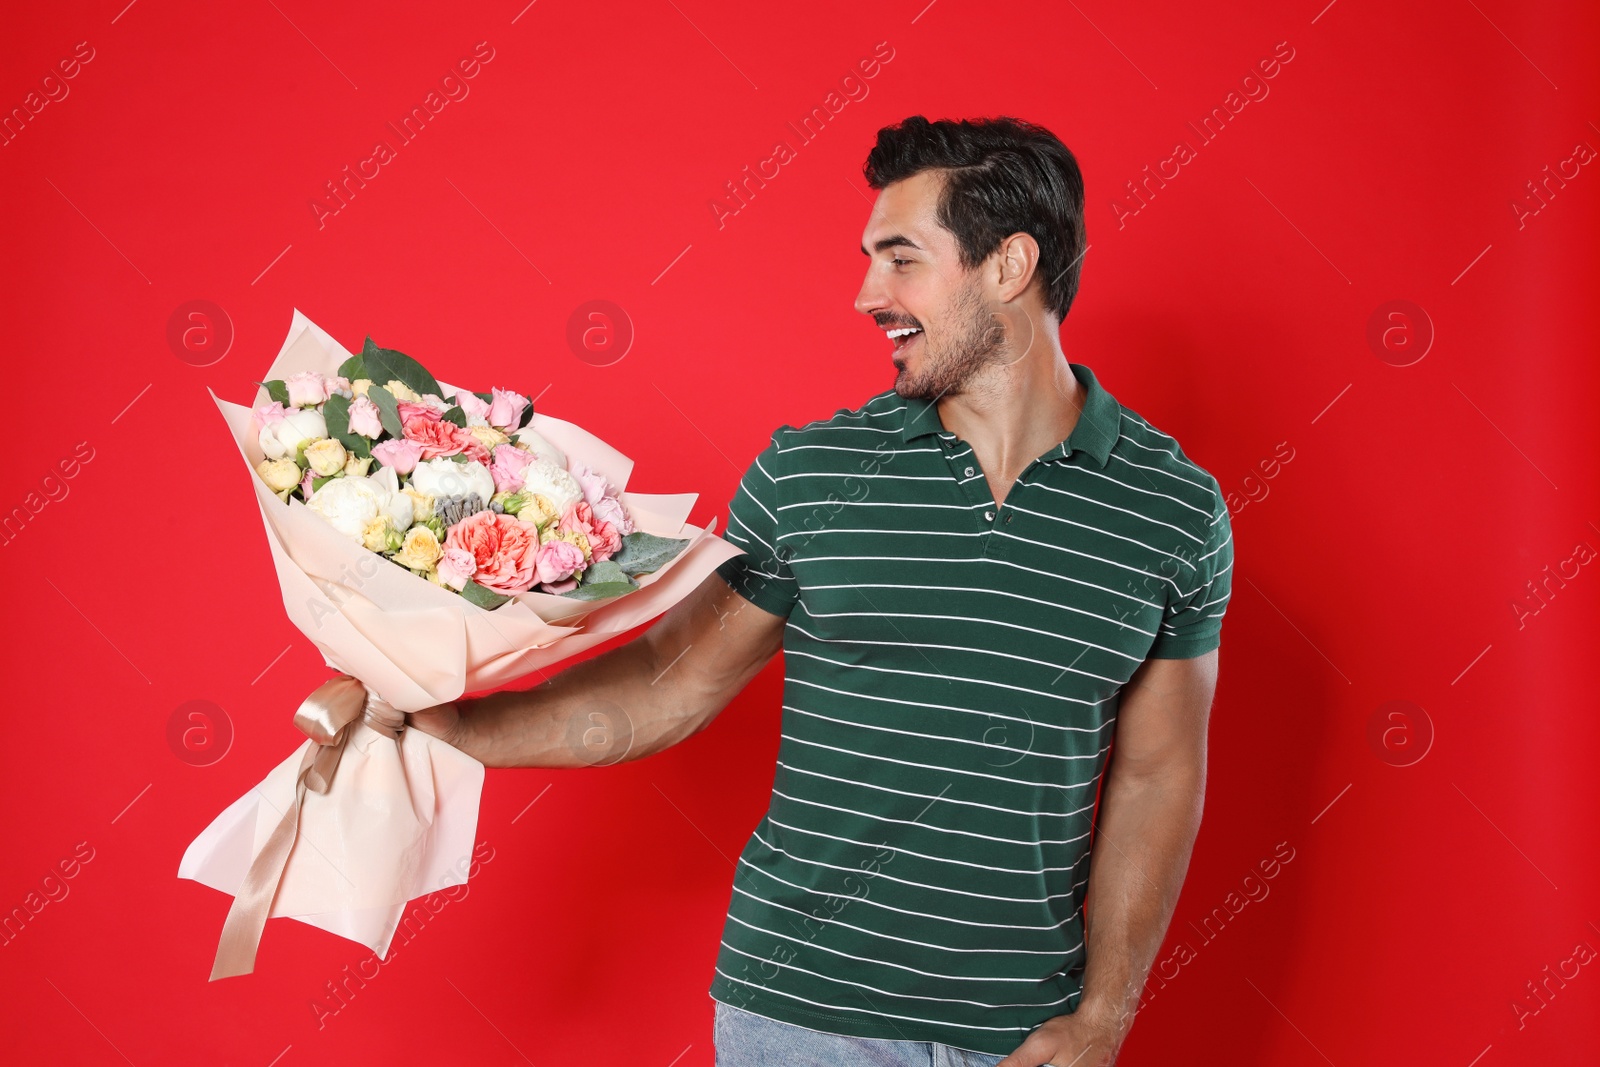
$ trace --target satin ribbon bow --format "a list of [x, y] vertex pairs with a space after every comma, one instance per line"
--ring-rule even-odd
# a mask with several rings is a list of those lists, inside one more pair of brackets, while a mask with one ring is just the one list
[[341, 675], [321, 685], [302, 702], [294, 717], [295, 725], [316, 743], [306, 750], [298, 770], [294, 799], [253, 861], [226, 917], [210, 980], [252, 973], [263, 928], [281, 883], [283, 873], [298, 836], [299, 819], [306, 791], [326, 795], [347, 743], [360, 722], [399, 743], [405, 727], [405, 714], [391, 707], [353, 676]]

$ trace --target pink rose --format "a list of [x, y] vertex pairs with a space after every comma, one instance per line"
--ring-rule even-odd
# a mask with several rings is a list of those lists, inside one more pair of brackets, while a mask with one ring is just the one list
[[493, 388], [492, 393], [493, 400], [489, 406], [488, 420], [491, 425], [502, 430], [509, 432], [517, 428], [524, 412], [531, 402], [527, 397], [512, 391]]
[[289, 405], [295, 407], [308, 407], [323, 403], [329, 396], [327, 385], [322, 375], [314, 371], [305, 371], [289, 377], [285, 381], [289, 399]]
[[457, 404], [467, 416], [470, 424], [474, 418], [480, 419], [487, 423], [490, 409], [489, 404], [467, 389], [458, 389], [454, 397]]
[[302, 497], [309, 500], [314, 491], [313, 486], [313, 481], [317, 474], [308, 466], [299, 484], [299, 487]]
[[372, 439], [380, 437], [384, 431], [377, 405], [366, 396], [354, 398], [349, 407], [349, 417], [348, 424], [350, 432]]
[[590, 539], [592, 561], [597, 562], [609, 559], [621, 548], [621, 537], [613, 523], [601, 520], [595, 527]]
[[458, 591], [475, 575], [477, 568], [476, 561], [472, 553], [463, 548], [445, 547], [437, 565], [437, 572], [442, 582], [449, 587]]
[[330, 400], [333, 395], [342, 395], [348, 398], [353, 397], [349, 379], [343, 376], [327, 377], [324, 382], [327, 395]]
[[427, 418], [432, 421], [440, 421], [442, 413], [430, 405], [400, 401], [396, 403], [398, 416], [402, 424], [415, 417]]
[[461, 549], [472, 556], [475, 566], [474, 581], [503, 595], [527, 591], [535, 582], [537, 563], [540, 555], [538, 527], [507, 515], [485, 510], [468, 517], [450, 528], [447, 534], [445, 548]]
[[534, 460], [533, 454], [509, 444], [501, 444], [494, 448], [490, 471], [494, 479], [497, 492], [516, 492], [522, 489], [524, 482], [526, 469]]
[[562, 586], [558, 588], [545, 590], [552, 592], [565, 592], [576, 586], [577, 582], [574, 578], [569, 586], [565, 584], [585, 563], [581, 549], [565, 540], [551, 540], [539, 547], [537, 558], [537, 582], [546, 586]]
[[409, 475], [415, 469], [423, 454], [422, 446], [415, 441], [402, 439], [391, 439], [372, 446], [371, 451], [373, 456], [380, 464], [392, 468], [399, 475]]
[[253, 413], [263, 426], [268, 426], [283, 421], [288, 411], [280, 402], [273, 401], [268, 404], [255, 408]]

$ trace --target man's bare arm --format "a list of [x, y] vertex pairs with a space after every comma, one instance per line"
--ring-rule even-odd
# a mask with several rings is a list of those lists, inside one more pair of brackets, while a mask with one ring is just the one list
[[1218, 652], [1189, 659], [1151, 659], [1142, 664], [1124, 689], [1092, 856], [1086, 919], [1086, 966], [1080, 1012], [1104, 1022], [1119, 1046], [1131, 1025], [1149, 971], [1169, 925], [1184, 880], [1201, 819], [1205, 789], [1208, 720], [1218, 672]]
[[408, 715], [409, 724], [443, 739], [488, 766], [578, 767], [645, 758], [703, 730], [780, 648], [785, 619], [760, 609], [737, 593], [714, 572], [641, 635], [624, 644], [567, 669], [531, 689], [501, 692]]

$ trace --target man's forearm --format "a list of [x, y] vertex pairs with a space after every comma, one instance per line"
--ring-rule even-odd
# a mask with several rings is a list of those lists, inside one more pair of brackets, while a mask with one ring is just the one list
[[696, 706], [700, 701], [682, 699], [675, 679], [662, 677], [647, 637], [641, 637], [564, 670], [531, 689], [498, 692], [478, 699], [455, 702], [463, 714], [456, 734], [448, 741], [487, 766], [585, 767], [642, 758], [665, 749], [696, 732], [706, 721], [707, 709]]
[[1204, 791], [1204, 768], [1192, 767], [1178, 773], [1139, 776], [1113, 773], [1107, 778], [1096, 837], [1092, 850], [1086, 926], [1086, 964], [1083, 995], [1078, 1009], [1114, 1023], [1121, 1034], [1130, 1027], [1149, 971], [1174, 912], [1200, 823]]

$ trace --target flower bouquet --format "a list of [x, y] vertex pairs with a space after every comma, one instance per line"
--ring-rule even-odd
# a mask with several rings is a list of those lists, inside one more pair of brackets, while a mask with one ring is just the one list
[[250, 973], [266, 918], [285, 915], [362, 943], [383, 958], [411, 899], [465, 882], [475, 838], [483, 765], [404, 721], [404, 714], [504, 685], [635, 627], [666, 610], [740, 549], [685, 521], [697, 494], [654, 495], [625, 491], [633, 461], [578, 426], [537, 411], [526, 396], [497, 388], [483, 394], [443, 385], [410, 356], [371, 343], [352, 355], [297, 310], [288, 336], [251, 407], [216, 400], [250, 468], [288, 615], [339, 675], [307, 696], [294, 717], [308, 741], [220, 815], [188, 846], [178, 874], [233, 895], [211, 978]]

